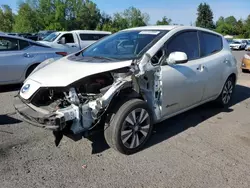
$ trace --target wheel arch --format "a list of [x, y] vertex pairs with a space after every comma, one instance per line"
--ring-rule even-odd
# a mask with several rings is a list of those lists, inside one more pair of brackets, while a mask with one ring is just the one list
[[221, 93], [223, 89], [224, 85], [228, 79], [228, 78], [232, 77], [234, 81], [235, 86], [237, 81], [237, 77], [236, 73], [232, 72], [234, 73], [229, 74], [229, 76], [227, 76], [223, 82], [223, 83], [217, 96], [218, 97]]
[[26, 79], [33, 69], [41, 63], [39, 62], [34, 62], [36, 63], [31, 63], [33, 64], [29, 65], [25, 72], [25, 79]]
[[145, 101], [142, 95], [134, 90], [132, 89], [134, 88], [128, 87], [123, 89], [113, 97], [109, 104], [109, 106], [107, 110], [108, 113], [111, 112], [115, 111], [117, 108], [127, 101], [133, 99], [140, 99], [144, 101]]

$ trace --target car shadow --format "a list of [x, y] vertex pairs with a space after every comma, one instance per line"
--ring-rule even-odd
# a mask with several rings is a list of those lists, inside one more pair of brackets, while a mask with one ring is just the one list
[[[153, 134], [148, 142], [144, 147], [144, 149], [151, 147], [168, 139], [192, 127], [195, 127], [201, 123], [214, 116], [222, 112], [229, 113], [233, 111], [230, 107], [243, 101], [250, 98], [250, 88], [240, 85], [236, 85], [234, 96], [231, 106], [227, 109], [223, 109], [217, 108], [212, 103], [208, 103], [200, 106], [191, 110], [166, 120], [154, 126]], [[99, 133], [92, 136], [91, 137], [90, 141], [92, 141], [92, 154], [100, 153], [109, 148], [105, 140], [102, 132]]]
[[11, 85], [6, 85], [0, 86], [0, 93], [9, 92], [13, 91], [17, 91], [20, 90], [20, 89], [22, 85], [23, 84], [13, 84]]
[[22, 122], [21, 121], [8, 115], [0, 115], [0, 126], [3, 125], [7, 125], [14, 124]]

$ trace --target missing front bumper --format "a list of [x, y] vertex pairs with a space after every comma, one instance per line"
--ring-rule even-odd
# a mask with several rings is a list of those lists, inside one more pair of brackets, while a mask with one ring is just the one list
[[31, 104], [27, 104], [24, 102], [22, 100], [19, 96], [16, 96], [14, 99], [14, 107], [17, 113], [18, 113], [22, 120], [28, 123], [39, 127], [57, 131], [62, 130], [66, 125], [64, 117], [57, 117], [55, 113], [52, 113], [48, 111], [44, 110], [40, 110]]

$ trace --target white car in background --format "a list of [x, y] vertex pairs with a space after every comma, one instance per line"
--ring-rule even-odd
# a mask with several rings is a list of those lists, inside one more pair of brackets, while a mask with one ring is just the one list
[[246, 45], [247, 45], [246, 41], [232, 41], [234, 42], [230, 43], [230, 45], [229, 45], [231, 49], [236, 50], [241, 50], [245, 49]]
[[100, 40], [81, 51], [62, 58], [56, 61], [47, 63], [47, 65], [33, 73], [26, 81], [15, 99], [15, 108], [24, 120], [34, 125], [53, 130], [57, 146], [64, 135], [77, 138], [91, 134], [97, 128], [104, 130], [105, 138], [109, 146], [124, 154], [130, 154], [138, 151], [146, 142], [150, 136], [154, 124], [210, 101], [216, 101], [220, 106], [227, 107], [231, 101], [237, 79], [237, 62], [232, 54], [227, 42], [222, 35], [202, 28], [179, 26], [148, 26], [124, 30]]
[[56, 48], [62, 49], [70, 53], [76, 52], [86, 47], [100, 39], [111, 34], [111, 32], [103, 31], [83, 30], [76, 30], [72, 31], [64, 31], [54, 32], [49, 35], [42, 40], [37, 42]]
[[36, 42], [31, 40], [19, 37], [1, 34], [0, 35], [0, 85], [22, 83], [35, 68], [39, 64], [49, 58], [54, 58], [58, 59], [68, 54], [67, 53], [58, 49], [54, 49], [50, 47]]
[[250, 51], [250, 40], [247, 40], [247, 44], [245, 48], [245, 51]]

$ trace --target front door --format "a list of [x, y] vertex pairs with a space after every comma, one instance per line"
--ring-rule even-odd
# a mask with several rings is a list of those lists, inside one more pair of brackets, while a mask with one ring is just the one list
[[79, 42], [78, 41], [76, 37], [74, 37], [72, 33], [66, 33], [68, 34], [64, 34], [60, 37], [59, 41], [62, 37], [65, 37], [65, 44], [60, 44], [64, 46], [64, 49], [66, 49], [68, 53], [72, 53], [77, 51], [80, 50]]
[[200, 103], [203, 96], [205, 85], [205, 80], [203, 76], [206, 70], [204, 66], [201, 62], [199, 58], [200, 57], [199, 48], [198, 35], [197, 31], [186, 31], [178, 34], [173, 37], [166, 43], [164, 47], [166, 52], [166, 56], [173, 52], [177, 52], [177, 51], [186, 53], [189, 61], [183, 64], [167, 65], [162, 65], [161, 68], [162, 90], [162, 116], [167, 116], [192, 106]]

